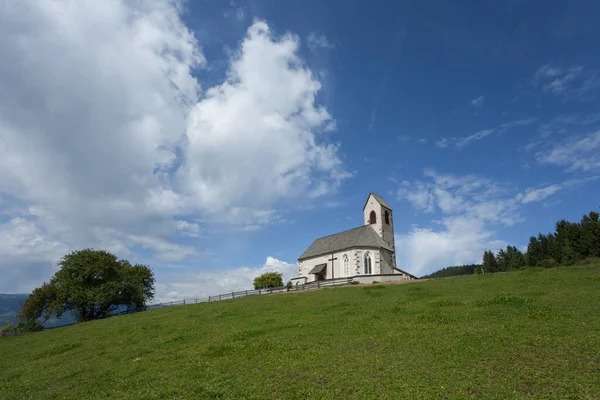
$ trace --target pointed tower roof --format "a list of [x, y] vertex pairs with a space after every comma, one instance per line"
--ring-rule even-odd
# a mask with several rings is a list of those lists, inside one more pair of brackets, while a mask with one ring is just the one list
[[371, 191], [368, 197], [363, 208], [363, 212], [368, 203], [369, 197], [372, 195], [382, 206], [388, 208], [386, 209], [392, 210], [390, 206], [388, 204], [382, 197], [378, 195]]

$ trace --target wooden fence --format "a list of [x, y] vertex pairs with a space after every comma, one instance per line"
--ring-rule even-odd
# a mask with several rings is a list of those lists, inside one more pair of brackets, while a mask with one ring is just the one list
[[230, 292], [217, 295], [200, 298], [186, 299], [178, 301], [166, 302], [148, 305], [146, 306], [146, 310], [175, 306], [194, 304], [206, 302], [212, 302], [233, 299], [253, 295], [258, 295], [307, 290], [351, 284], [353, 278], [338, 278], [336, 279], [321, 281], [317, 281], [306, 284], [302, 284], [294, 285], [289, 289], [285, 286], [270, 288], [249, 290], [245, 290], [236, 292]]

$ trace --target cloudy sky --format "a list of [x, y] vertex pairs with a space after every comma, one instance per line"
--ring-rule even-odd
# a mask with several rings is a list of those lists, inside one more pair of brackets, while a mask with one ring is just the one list
[[598, 51], [597, 6], [562, 2], [500, 2], [454, 7], [444, 1], [350, 2], [240, 0], [224, 1], [123, 0], [87, 1], [23, 0], [0, 3], [0, 292], [27, 292], [50, 278], [60, 257], [70, 251], [88, 247], [111, 250], [123, 258], [147, 264], [155, 271], [159, 299], [191, 297], [250, 287], [252, 277], [263, 271], [282, 271], [288, 279], [296, 270], [296, 259], [315, 238], [361, 225], [363, 205], [370, 190], [382, 195], [394, 209], [399, 266], [419, 276], [449, 265], [479, 261], [483, 251], [511, 244], [525, 246], [531, 234], [550, 231], [558, 218], [576, 219], [599, 206], [600, 182], [600, 58]]

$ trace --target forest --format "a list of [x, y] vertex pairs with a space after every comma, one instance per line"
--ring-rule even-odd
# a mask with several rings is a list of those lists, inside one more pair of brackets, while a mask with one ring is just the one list
[[424, 278], [433, 278], [482, 273], [504, 272], [529, 267], [537, 267], [548, 268], [563, 265], [590, 264], [600, 263], [600, 214], [591, 210], [578, 222], [570, 222], [563, 219], [556, 223], [554, 232], [530, 237], [527, 249], [524, 253], [515, 246], [509, 244], [505, 249], [501, 249], [496, 253], [490, 250], [486, 250], [483, 255], [481, 264], [450, 266], [423, 277]]

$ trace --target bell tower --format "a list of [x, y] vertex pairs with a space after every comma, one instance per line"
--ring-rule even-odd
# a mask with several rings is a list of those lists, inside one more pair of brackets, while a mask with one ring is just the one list
[[392, 249], [395, 253], [394, 229], [392, 209], [383, 198], [372, 192], [371, 192], [368, 197], [363, 209], [365, 225], [371, 225], [382, 238]]

